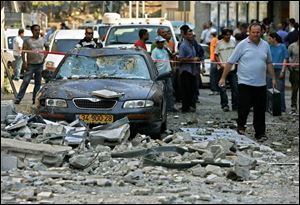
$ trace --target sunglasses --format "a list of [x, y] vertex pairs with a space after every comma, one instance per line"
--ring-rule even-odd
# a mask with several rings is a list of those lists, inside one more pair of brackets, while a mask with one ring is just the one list
[[93, 35], [93, 32], [86, 32], [87, 35]]

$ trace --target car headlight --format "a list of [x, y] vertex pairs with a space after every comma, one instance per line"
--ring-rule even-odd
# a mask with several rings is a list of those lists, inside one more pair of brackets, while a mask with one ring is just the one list
[[154, 102], [150, 100], [129, 100], [131, 101], [126, 101], [123, 106], [123, 108], [137, 108], [152, 107], [154, 104]]
[[53, 107], [67, 107], [67, 102], [65, 100], [59, 99], [46, 99], [46, 106]]

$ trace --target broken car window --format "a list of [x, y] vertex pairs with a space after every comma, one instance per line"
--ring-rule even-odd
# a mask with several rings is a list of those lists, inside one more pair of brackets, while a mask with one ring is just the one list
[[119, 55], [107, 56], [91, 57], [85, 56], [71, 55], [66, 58], [57, 75], [57, 78], [72, 78], [72, 76], [88, 77], [95, 76], [99, 78], [113, 78], [136, 79], [150, 79], [150, 75], [148, 69], [148, 67], [143, 57], [139, 55]]

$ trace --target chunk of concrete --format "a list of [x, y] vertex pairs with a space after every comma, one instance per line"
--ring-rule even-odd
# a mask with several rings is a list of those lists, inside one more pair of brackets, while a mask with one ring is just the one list
[[58, 135], [64, 135], [66, 134], [66, 130], [63, 125], [59, 125], [47, 124], [43, 132], [44, 137], [45, 136]]
[[19, 130], [18, 130], [17, 134], [24, 138], [29, 139], [31, 138], [32, 134], [32, 133], [29, 127], [27, 126], [24, 127]]
[[53, 196], [53, 193], [51, 192], [41, 192], [37, 194], [37, 200], [48, 199]]
[[14, 104], [13, 100], [4, 100], [2, 101], [1, 99], [1, 122], [5, 121], [7, 116], [7, 115], [11, 115], [16, 113], [16, 108]]
[[98, 144], [107, 145], [113, 145], [120, 144], [120, 143], [128, 138], [130, 134], [129, 127], [130, 127], [129, 124], [125, 124], [113, 129], [92, 131], [88, 134], [90, 134], [90, 141], [92, 146], [97, 146]]
[[1, 155], [1, 171], [8, 171], [12, 169], [17, 169], [18, 161], [17, 157], [8, 155]]
[[1, 150], [6, 150], [20, 152], [25, 152], [34, 154], [37, 153], [45, 153], [48, 155], [52, 156], [56, 156], [56, 154], [67, 152], [72, 149], [72, 147], [66, 146], [53, 145], [45, 144], [40, 144], [28, 142], [21, 141], [19, 140], [2, 138], [1, 141]]

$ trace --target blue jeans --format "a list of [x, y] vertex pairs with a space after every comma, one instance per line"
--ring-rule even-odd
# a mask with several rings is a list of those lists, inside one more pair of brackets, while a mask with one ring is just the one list
[[14, 56], [15, 60], [15, 66], [14, 75], [14, 79], [20, 79], [20, 74], [22, 66], [23, 63], [22, 58], [21, 56]]
[[21, 101], [25, 94], [28, 86], [34, 74], [34, 80], [35, 84], [32, 97], [32, 100], [35, 100], [36, 95], [39, 90], [41, 86], [42, 75], [41, 75], [43, 68], [43, 64], [28, 64], [28, 69], [25, 73], [22, 84], [20, 88], [19, 92], [16, 98], [17, 100]]
[[[230, 71], [227, 76], [227, 79], [229, 82], [231, 90], [231, 99], [232, 109], [238, 109], [238, 80], [236, 72], [236, 70], [232, 70], [234, 71]], [[220, 89], [221, 107], [223, 108], [228, 106], [228, 97], [226, 91], [226, 86], [225, 86], [221, 88]], [[223, 71], [222, 69], [220, 72], [220, 78], [221, 78]]]
[[[281, 99], [281, 111], [284, 112], [286, 111], [285, 96], [285, 75], [283, 79], [279, 79], [280, 73], [281, 73], [281, 69], [274, 69], [275, 71], [277, 85], [277, 89], [280, 91]], [[272, 79], [271, 75], [267, 74], [267, 89], [273, 88], [272, 87]]]

